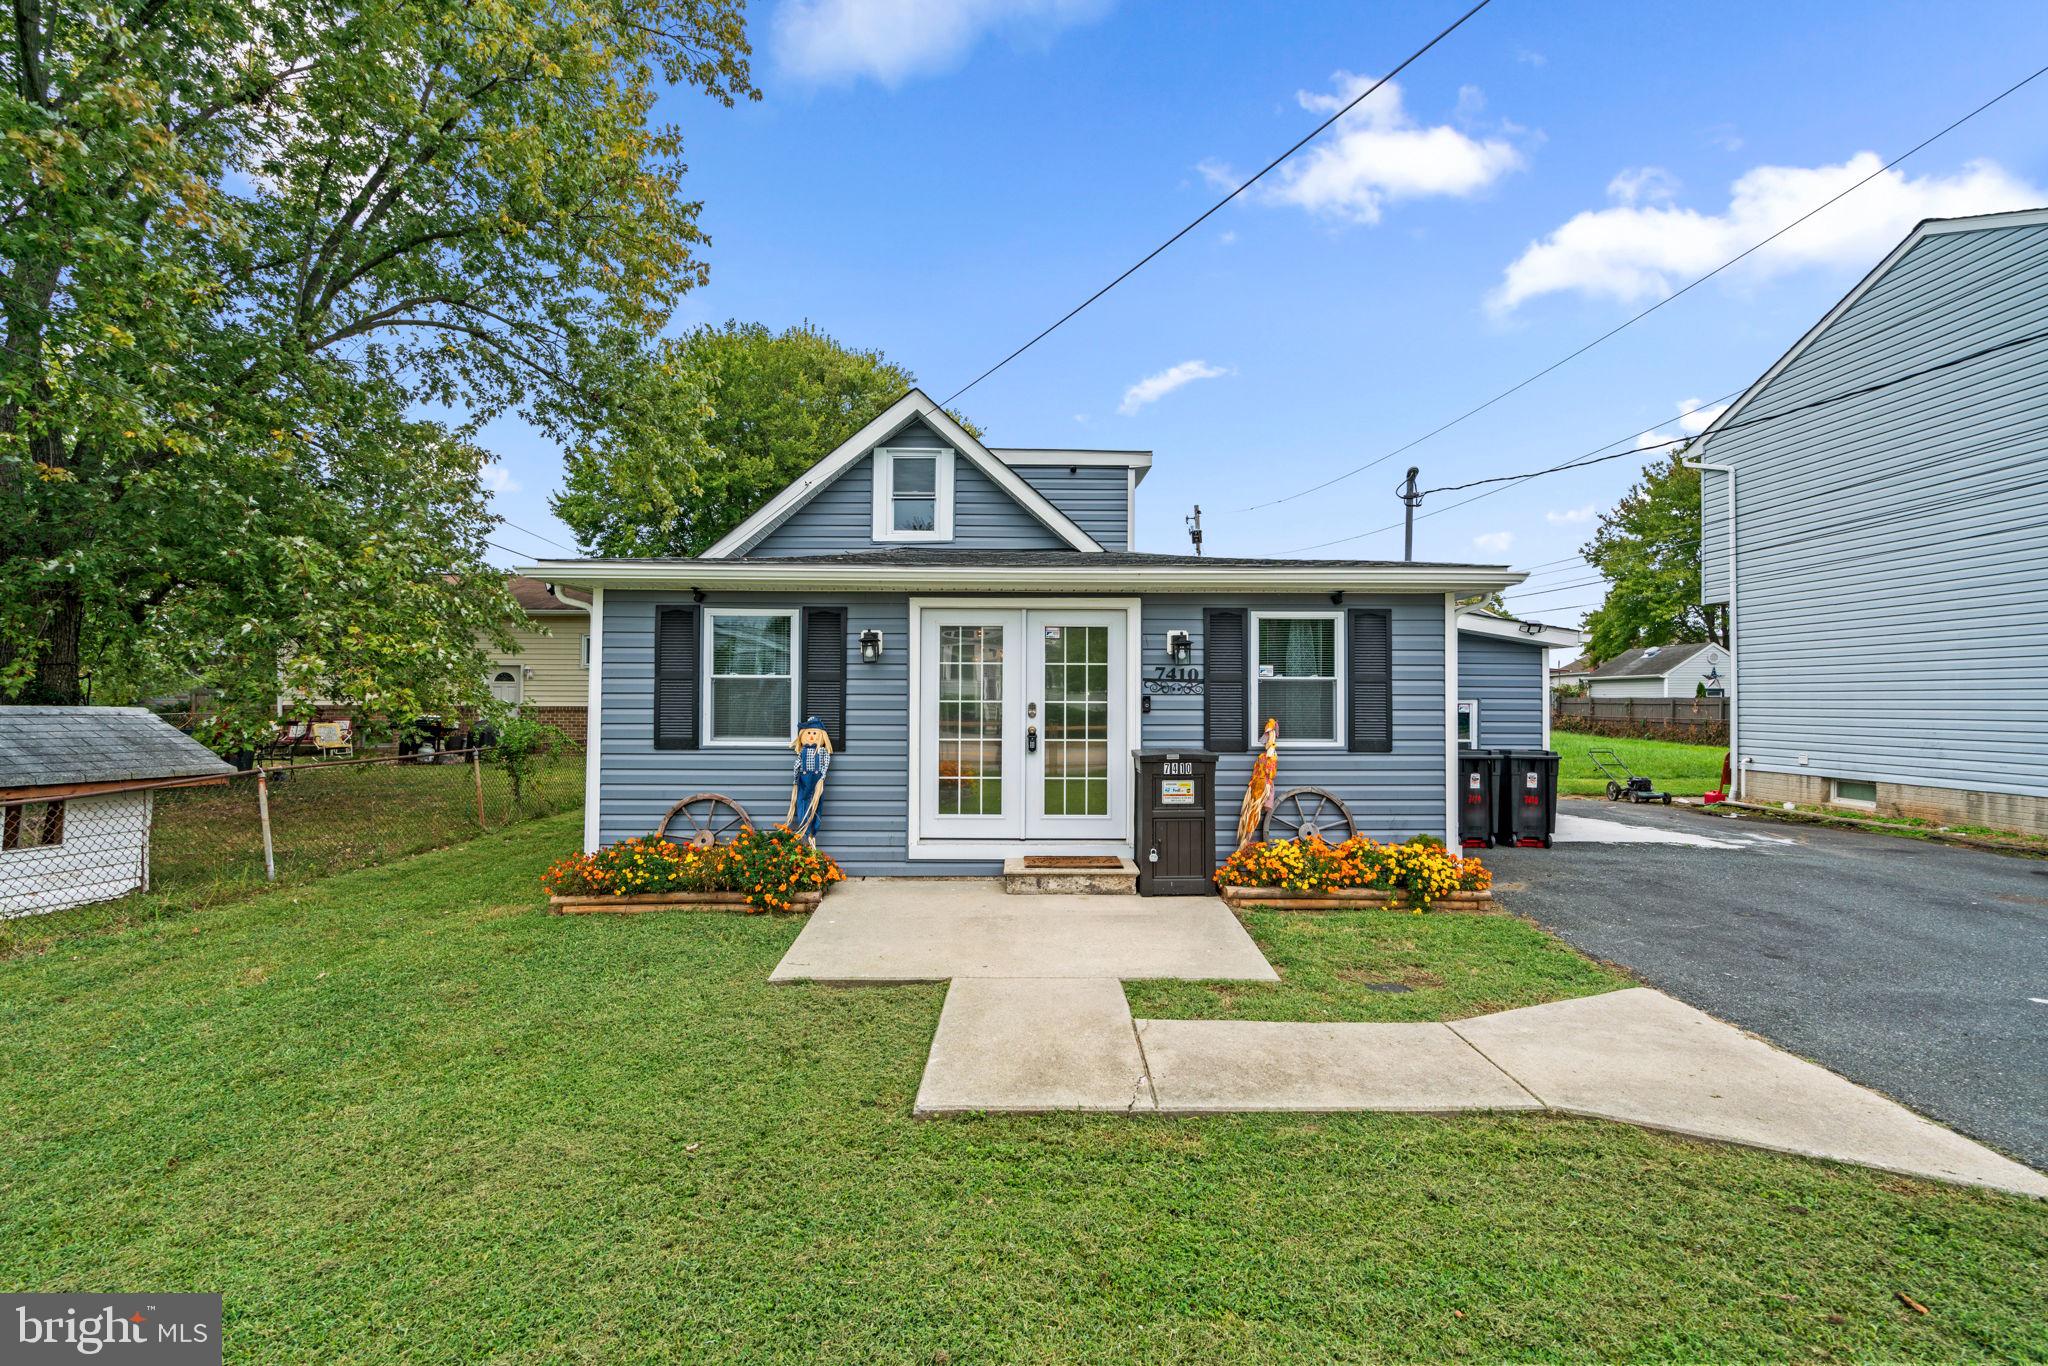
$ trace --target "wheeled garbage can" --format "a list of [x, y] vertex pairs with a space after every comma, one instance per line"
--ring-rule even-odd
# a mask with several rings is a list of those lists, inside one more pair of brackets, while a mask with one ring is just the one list
[[1459, 752], [1459, 832], [1461, 845], [1466, 848], [1492, 847], [1496, 842], [1500, 752], [1492, 749], [1462, 748]]
[[1194, 750], [1143, 750], [1135, 752], [1135, 849], [1140, 895], [1209, 895], [1215, 864], [1215, 753]]
[[1559, 754], [1543, 750], [1508, 750], [1500, 753], [1495, 837], [1500, 844], [1523, 847], [1551, 847], [1554, 841]]

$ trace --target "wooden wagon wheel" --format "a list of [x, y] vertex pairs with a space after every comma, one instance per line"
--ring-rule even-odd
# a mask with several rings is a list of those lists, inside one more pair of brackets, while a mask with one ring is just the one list
[[1340, 843], [1356, 834], [1356, 825], [1348, 809], [1340, 799], [1326, 790], [1313, 787], [1287, 789], [1278, 795], [1261, 831], [1261, 838], [1292, 840], [1314, 835], [1331, 844]]
[[[656, 838], [674, 839], [690, 848], [707, 848], [720, 843], [728, 843], [740, 834], [752, 833], [753, 827], [743, 809], [729, 797], [714, 793], [698, 793], [682, 799], [672, 807], [654, 832]], [[683, 819], [689, 833], [678, 839], [669, 833], [669, 828], [679, 817]]]

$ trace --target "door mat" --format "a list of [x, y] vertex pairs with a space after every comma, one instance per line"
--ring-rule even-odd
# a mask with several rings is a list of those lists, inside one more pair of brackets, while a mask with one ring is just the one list
[[1023, 861], [1025, 868], [1118, 870], [1123, 866], [1118, 858], [1105, 856], [1060, 856], [1042, 855], [1038, 856], [1026, 856]]

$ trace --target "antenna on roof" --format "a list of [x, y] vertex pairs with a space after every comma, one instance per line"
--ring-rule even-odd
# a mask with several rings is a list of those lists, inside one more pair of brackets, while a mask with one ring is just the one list
[[1201, 510], [1199, 505], [1194, 505], [1192, 514], [1184, 520], [1189, 532], [1195, 555], [1199, 557], [1202, 553], [1203, 534], [1201, 526]]

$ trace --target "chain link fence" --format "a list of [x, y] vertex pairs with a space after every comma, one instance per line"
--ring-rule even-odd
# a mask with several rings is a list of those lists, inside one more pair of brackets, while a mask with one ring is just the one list
[[432, 755], [338, 760], [250, 770], [207, 784], [164, 785], [8, 804], [0, 814], [0, 919], [44, 913], [146, 891], [189, 903], [213, 902], [282, 881], [298, 882], [464, 841], [510, 824], [581, 807], [584, 775], [580, 753], [557, 754], [519, 779], [473, 750]]

